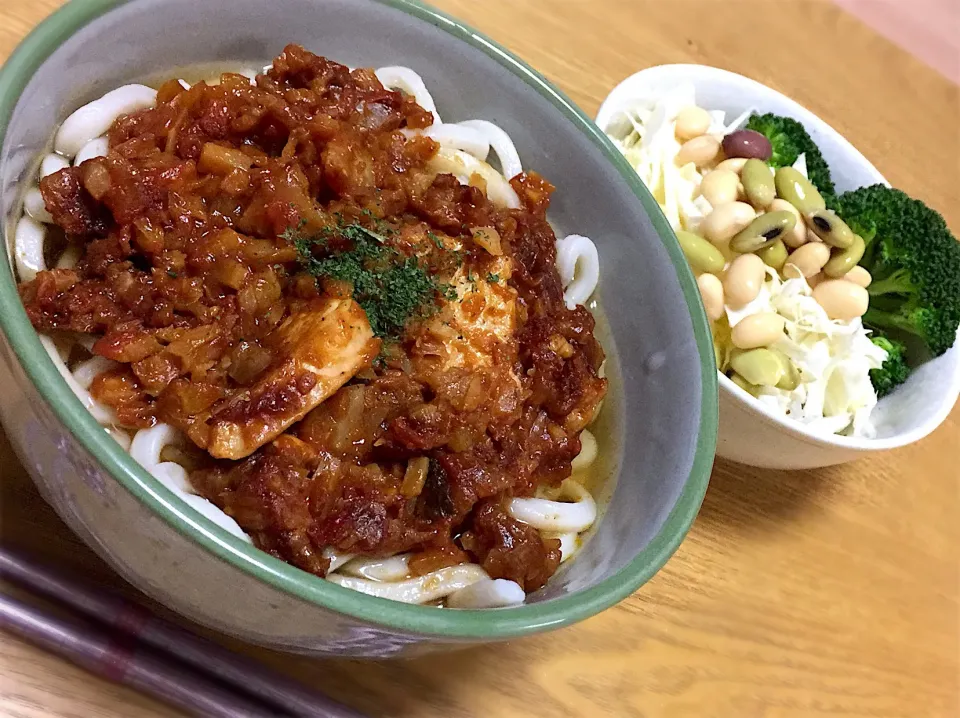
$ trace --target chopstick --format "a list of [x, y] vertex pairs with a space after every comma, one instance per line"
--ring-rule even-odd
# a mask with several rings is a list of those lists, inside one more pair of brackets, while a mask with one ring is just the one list
[[[128, 636], [169, 654], [198, 669], [284, 710], [284, 713], [301, 718], [365, 718], [361, 714], [254, 661], [233, 653], [176, 625], [156, 617], [140, 605], [91, 587], [57, 573], [5, 548], [0, 547], [0, 575], [26, 588], [67, 604], [101, 622], [109, 625]], [[19, 630], [36, 632], [40, 643], [45, 633], [35, 620]], [[55, 626], [58, 621], [40, 615], [39, 623], [47, 622]], [[103, 638], [95, 635], [92, 640], [103, 642]], [[43, 644], [57, 651], [57, 646]], [[144, 685], [144, 690], [150, 691], [150, 685]], [[85, 634], [79, 640], [92, 637]], [[202, 715], [221, 715], [216, 712]], [[267, 715], [282, 715], [276, 712]]]
[[195, 715], [207, 718], [262, 718], [279, 715], [262, 704], [258, 705], [215, 685], [198, 673], [190, 672], [166, 659], [148, 653], [134, 646], [129, 646], [98, 631], [51, 615], [0, 593], [0, 627], [54, 652], [95, 673], [144, 692]]

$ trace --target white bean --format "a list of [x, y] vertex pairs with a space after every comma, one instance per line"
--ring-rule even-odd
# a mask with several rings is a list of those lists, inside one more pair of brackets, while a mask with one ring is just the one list
[[844, 279], [828, 279], [818, 284], [813, 291], [813, 297], [823, 308], [831, 319], [849, 321], [861, 316], [867, 311], [869, 303], [869, 294], [865, 288]]
[[794, 215], [795, 220], [795, 224], [792, 230], [781, 237], [785, 244], [792, 248], [798, 248], [807, 242], [807, 230], [800, 212], [790, 203], [780, 198], [775, 198], [771, 204], [768, 211], [772, 212], [777, 211], [786, 211]]
[[715, 244], [724, 244], [753, 221], [756, 217], [756, 213], [753, 207], [743, 202], [732, 202], [717, 207], [708, 215], [704, 219], [700, 226], [700, 230], [707, 239]]
[[740, 308], [752, 301], [758, 296], [765, 277], [765, 266], [762, 260], [755, 254], [744, 254], [735, 258], [727, 270], [723, 283], [724, 292], [727, 304], [734, 308]]
[[734, 346], [740, 349], [750, 349], [768, 346], [774, 343], [783, 335], [785, 323], [784, 317], [772, 312], [760, 312], [745, 317], [734, 326], [731, 333], [731, 340]]
[[703, 273], [697, 278], [697, 282], [705, 308], [706, 314], [711, 321], [717, 321], [724, 315], [724, 295], [723, 284], [719, 278], [712, 274]]
[[65, 169], [71, 165], [68, 160], [60, 155], [54, 153], [50, 153], [45, 156], [41, 163], [40, 170], [40, 179]]
[[107, 137], [102, 136], [93, 139], [86, 143], [76, 156], [74, 160], [74, 166], [78, 166], [90, 159], [106, 156], [109, 148], [109, 141]]
[[704, 176], [700, 186], [701, 195], [715, 208], [722, 205], [732, 203], [737, 200], [740, 185], [738, 176], [731, 171], [715, 169]]
[[675, 133], [678, 140], [685, 141], [705, 134], [709, 128], [711, 123], [711, 119], [709, 114], [705, 109], [695, 106], [691, 106], [682, 109], [678, 114], [675, 121]]
[[122, 115], [155, 106], [157, 91], [143, 85], [131, 84], [116, 89], [75, 111], [62, 123], [57, 133], [54, 146], [57, 152], [69, 158], [75, 157], [87, 142], [106, 133], [114, 122]]
[[53, 219], [46, 207], [45, 202], [38, 187], [33, 187], [25, 193], [23, 204], [24, 209], [28, 215], [39, 222], [46, 224], [53, 224]]
[[692, 162], [697, 168], [707, 164], [716, 157], [720, 149], [720, 141], [709, 135], [701, 135], [685, 142], [681, 147], [676, 156], [676, 164], [680, 167]]
[[819, 273], [830, 259], [830, 248], [822, 242], [809, 242], [795, 250], [790, 254], [784, 267], [784, 275], [789, 278], [795, 278], [801, 276], [809, 278]]
[[739, 176], [748, 158], [732, 158], [721, 161], [714, 169], [714, 171], [721, 170], [725, 170], [730, 171]]
[[855, 266], [842, 278], [864, 288], [868, 287], [872, 281], [872, 277], [868, 270], [861, 266]]

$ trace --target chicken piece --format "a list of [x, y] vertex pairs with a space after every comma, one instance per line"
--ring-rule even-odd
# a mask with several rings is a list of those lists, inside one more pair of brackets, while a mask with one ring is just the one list
[[314, 301], [308, 309], [292, 314], [273, 332], [267, 341], [276, 358], [271, 366], [254, 385], [238, 392], [215, 407], [189, 432], [193, 440], [215, 458], [240, 460], [276, 437], [333, 394], [359, 371], [369, 366], [380, 351], [380, 340], [375, 338], [365, 313], [354, 300], [325, 297]]

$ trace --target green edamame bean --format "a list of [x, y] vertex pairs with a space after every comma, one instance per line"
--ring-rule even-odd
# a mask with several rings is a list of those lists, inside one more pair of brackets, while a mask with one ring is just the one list
[[779, 357], [771, 350], [764, 348], [758, 348], [734, 354], [731, 360], [732, 369], [750, 383], [759, 386], [775, 386], [783, 379], [784, 367]]
[[788, 251], [785, 245], [781, 239], [776, 239], [773, 243], [755, 252], [765, 264], [778, 271], [782, 269], [788, 258]]
[[803, 215], [825, 208], [825, 202], [815, 186], [798, 171], [791, 167], [783, 167], [776, 170], [774, 181], [777, 195], [791, 204]]
[[776, 385], [777, 388], [788, 391], [792, 391], [798, 387], [800, 383], [800, 377], [799, 372], [787, 355], [777, 349], [770, 349], [780, 362], [784, 372], [782, 377]]
[[842, 249], [849, 249], [854, 243], [854, 233], [844, 221], [832, 211], [823, 209], [807, 214], [807, 224], [816, 235], [827, 244]]
[[750, 394], [755, 397], [759, 397], [759, 387], [748, 382], [748, 381], [738, 374], [735, 373], [730, 376], [731, 381], [739, 387]]
[[858, 264], [862, 258], [865, 251], [865, 241], [860, 235], [854, 235], [853, 243], [849, 248], [841, 250], [835, 251], [830, 259], [823, 268], [824, 274], [831, 278], [839, 278], [843, 277]]
[[756, 207], [767, 208], [777, 196], [773, 174], [767, 164], [757, 159], [749, 159], [745, 164], [741, 172], [741, 182], [749, 202]]
[[721, 252], [707, 240], [693, 233], [683, 230], [677, 230], [676, 235], [680, 246], [690, 265], [696, 270], [701, 272], [714, 273], [720, 272], [725, 267], [725, 260]]
[[754, 219], [749, 225], [731, 239], [730, 246], [731, 250], [741, 253], [752, 253], [771, 245], [793, 229], [796, 223], [796, 218], [791, 212], [780, 210], [763, 214]]

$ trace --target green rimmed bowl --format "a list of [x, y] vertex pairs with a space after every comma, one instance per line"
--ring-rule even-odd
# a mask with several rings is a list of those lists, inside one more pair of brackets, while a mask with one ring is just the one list
[[314, 655], [395, 656], [426, 648], [506, 639], [568, 625], [614, 605], [650, 578], [676, 549], [698, 512], [713, 461], [717, 426], [717, 389], [712, 340], [692, 275], [658, 207], [627, 164], [587, 117], [541, 76], [487, 38], [445, 16], [410, 0], [284, 0], [282, 14], [264, 0], [73, 0], [29, 36], [0, 71], [0, 207], [6, 239], [14, 223], [20, 186], [59, 123], [73, 109], [132, 79], [191, 64], [265, 63], [291, 41], [352, 66], [408, 65], [421, 73], [446, 118], [485, 118], [500, 124], [513, 138], [524, 160], [558, 185], [550, 219], [561, 230], [586, 234], [596, 240], [601, 256], [600, 303], [604, 308], [612, 389], [604, 410], [606, 431], [601, 440], [613, 475], [605, 515], [580, 554], [522, 607], [483, 611], [455, 611], [399, 604], [355, 593], [293, 568], [235, 538], [187, 506], [143, 470], [88, 415], [45, 354], [19, 302], [9, 262], [0, 262], [0, 381], [6, 390], [0, 411], [8, 436], [43, 494], [69, 526], [133, 585], [187, 618], [236, 637], [281, 650]]

